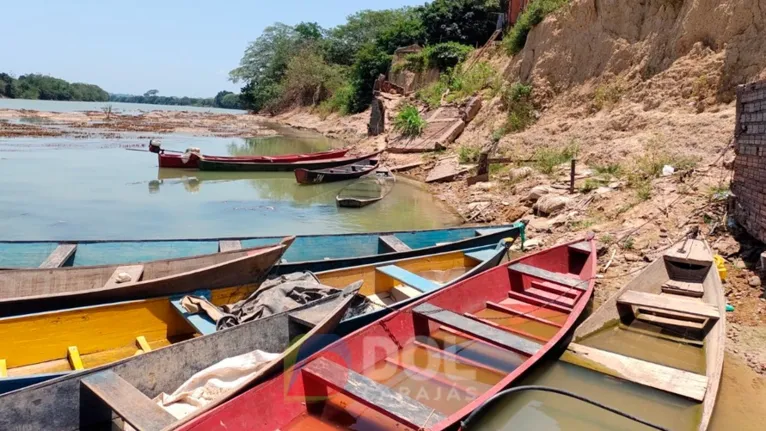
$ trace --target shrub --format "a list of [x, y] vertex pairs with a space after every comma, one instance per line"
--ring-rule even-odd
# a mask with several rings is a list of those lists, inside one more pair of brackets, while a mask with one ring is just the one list
[[394, 120], [393, 129], [405, 136], [419, 136], [425, 128], [426, 122], [420, 115], [419, 111], [415, 106], [407, 104], [402, 107]]
[[458, 157], [459, 163], [465, 164], [468, 163], [474, 163], [478, 161], [479, 155], [482, 149], [478, 148], [465, 146], [461, 146], [458, 150]]
[[441, 102], [442, 96], [449, 88], [449, 76], [445, 74], [440, 76], [439, 81], [430, 84], [416, 92], [415, 97], [427, 105], [430, 109], [434, 109], [440, 106]]
[[520, 83], [517, 83], [505, 88], [501, 95], [502, 106], [508, 111], [508, 115], [506, 123], [506, 129], [511, 132], [516, 132], [524, 130], [535, 121], [534, 111], [534, 107], [531, 100], [532, 90], [531, 86]]
[[623, 167], [618, 163], [609, 163], [605, 164], [599, 164], [591, 166], [591, 167], [596, 174], [614, 177], [619, 178], [622, 174]]
[[610, 83], [605, 83], [598, 86], [594, 92], [593, 99], [593, 106], [599, 111], [605, 108], [610, 108], [620, 100], [626, 89], [622, 80], [616, 80]]
[[428, 68], [435, 67], [443, 71], [454, 67], [466, 59], [473, 49], [471, 46], [465, 45], [455, 42], [448, 42], [427, 46], [423, 51], [423, 55], [426, 60], [426, 65]]
[[351, 85], [353, 89], [353, 95], [348, 100], [347, 111], [353, 113], [361, 112], [368, 107], [372, 99], [372, 89], [375, 81], [380, 74], [385, 74], [389, 69], [391, 62], [391, 56], [374, 44], [367, 44], [357, 53], [357, 57], [350, 71], [351, 81]]
[[537, 168], [540, 172], [551, 175], [556, 167], [575, 158], [579, 150], [579, 146], [574, 141], [564, 147], [559, 149], [555, 148], [541, 148], [536, 151], [534, 157]]
[[528, 34], [534, 26], [540, 23], [550, 13], [555, 11], [568, 2], [568, 0], [536, 0], [529, 3], [524, 11], [518, 18], [516, 23], [504, 39], [504, 46], [511, 55], [515, 55], [524, 48]]
[[350, 102], [354, 95], [354, 89], [348, 82], [346, 84], [340, 87], [333, 93], [331, 97], [324, 101], [319, 106], [319, 114], [324, 118], [333, 112], [337, 112], [342, 115], [347, 115]]

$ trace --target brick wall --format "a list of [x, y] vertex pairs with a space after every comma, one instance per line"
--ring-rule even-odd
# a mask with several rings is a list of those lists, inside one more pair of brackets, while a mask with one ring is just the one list
[[735, 144], [736, 156], [734, 164], [734, 173], [732, 188], [735, 198], [732, 211], [736, 220], [752, 235], [761, 241], [766, 243], [766, 81], [759, 82], [738, 87], [737, 92], [735, 135], [736, 139]]

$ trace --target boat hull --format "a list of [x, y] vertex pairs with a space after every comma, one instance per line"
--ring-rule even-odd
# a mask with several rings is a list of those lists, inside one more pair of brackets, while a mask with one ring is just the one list
[[[335, 169], [312, 170], [300, 168], [294, 171], [296, 181], [300, 184], [314, 184], [334, 182], [355, 179], [370, 173], [378, 167], [379, 163], [378, 159], [371, 159], [362, 161], [356, 164], [341, 166]], [[356, 169], [352, 168], [359, 167]]]
[[[340, 149], [314, 153], [284, 155], [278, 156], [210, 156], [206, 155], [202, 156], [207, 160], [226, 162], [252, 162], [275, 163], [291, 163], [310, 160], [315, 160], [330, 159], [344, 156], [348, 151], [348, 149]], [[186, 160], [181, 154], [173, 154], [160, 152], [158, 156], [159, 167], [166, 168], [193, 169], [198, 169], [200, 157], [192, 152]]]
[[237, 162], [209, 160], [206, 158], [199, 161], [199, 169], [207, 171], [226, 171], [241, 172], [245, 171], [249, 172], [288, 171], [293, 171], [300, 168], [310, 170], [332, 168], [350, 164], [356, 163], [374, 156], [379, 153], [375, 153], [354, 158], [350, 157], [321, 160], [293, 162], [293, 163], [278, 162], [274, 163], [260, 162]]

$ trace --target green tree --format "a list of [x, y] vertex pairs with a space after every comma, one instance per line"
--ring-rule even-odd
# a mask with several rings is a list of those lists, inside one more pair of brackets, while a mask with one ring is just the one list
[[483, 45], [496, 29], [498, 14], [505, 12], [498, 0], [435, 0], [418, 9], [424, 26], [426, 38], [429, 44], [453, 41], [472, 46]]
[[322, 39], [325, 31], [315, 22], [301, 22], [294, 27], [294, 30], [300, 40], [307, 41], [317, 41]]
[[144, 93], [144, 97], [148, 97], [157, 96], [159, 92], [157, 89], [151, 89]]
[[240, 109], [241, 105], [240, 104], [240, 100], [239, 95], [233, 93], [229, 93], [224, 96], [218, 106], [222, 108], [231, 109]]
[[332, 63], [344, 65], [353, 65], [357, 53], [363, 45], [373, 42], [388, 28], [392, 26], [406, 14], [410, 13], [408, 9], [398, 9], [394, 10], [384, 10], [378, 11], [364, 10], [347, 17], [347, 22], [329, 30], [324, 43], [327, 60]]
[[225, 97], [230, 94], [234, 94], [232, 92], [223, 90], [225, 91], [219, 91], [214, 98], [215, 105], [220, 107], [222, 105], [224, 97]]

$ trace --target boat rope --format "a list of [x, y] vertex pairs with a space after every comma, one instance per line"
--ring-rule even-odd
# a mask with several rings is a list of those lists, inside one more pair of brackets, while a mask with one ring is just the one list
[[649, 422], [640, 418], [608, 406], [601, 403], [580, 395], [561, 389], [538, 385], [529, 385], [525, 386], [520, 386], [512, 388], [499, 392], [477, 407], [465, 420], [461, 421], [461, 430], [466, 430], [471, 429], [471, 426], [486, 408], [499, 399], [507, 395], [524, 391], [539, 391], [555, 393], [561, 395], [570, 397], [603, 409], [615, 414], [657, 430], [664, 431], [669, 431], [669, 429]]

